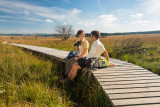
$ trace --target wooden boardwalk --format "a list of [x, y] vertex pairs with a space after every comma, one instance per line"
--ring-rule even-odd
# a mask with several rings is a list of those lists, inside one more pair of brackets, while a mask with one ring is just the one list
[[[106, 95], [111, 102], [114, 107], [160, 107], [160, 78], [158, 75], [151, 72], [133, 64], [127, 62], [114, 59], [110, 58], [110, 63], [113, 63], [117, 65], [114, 67], [110, 67], [102, 69], [98, 69], [98, 70], [93, 72], [92, 74], [104, 91]], [[51, 56], [60, 61], [61, 61], [65, 62], [64, 58], [66, 57], [69, 52], [56, 49], [54, 49], [43, 47], [34, 46], [18, 44], [11, 44], [11, 45], [29, 49], [29, 50], [41, 53]]]

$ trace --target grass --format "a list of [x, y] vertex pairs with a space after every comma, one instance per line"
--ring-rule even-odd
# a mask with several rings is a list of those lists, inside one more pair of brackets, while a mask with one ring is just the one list
[[63, 89], [58, 89], [56, 81], [59, 75], [56, 75], [56, 71], [52, 70], [53, 65], [51, 61], [46, 61], [42, 58], [38, 58], [34, 56], [31, 52], [25, 52], [21, 49], [7, 45], [4, 45], [0, 44], [0, 56], [1, 54], [0, 61], [0, 91], [5, 90], [4, 94], [0, 94], [0, 106], [11, 106], [15, 107], [20, 106], [39, 106], [54, 107], [52, 106], [60, 107], [64, 107], [73, 106], [74, 104], [69, 99], [66, 94], [65, 94]]

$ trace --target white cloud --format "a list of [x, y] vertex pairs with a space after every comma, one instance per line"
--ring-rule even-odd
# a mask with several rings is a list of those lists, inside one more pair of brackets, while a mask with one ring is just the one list
[[141, 1], [141, 5], [142, 9], [144, 9], [146, 13], [151, 14], [156, 14], [160, 15], [160, 11], [159, 13], [160, 7], [160, 1], [158, 0], [141, 0], [140, 3]]
[[37, 16], [45, 18], [51, 18], [49, 19], [60, 20], [58, 21], [63, 20], [72, 19], [78, 15], [78, 14], [82, 12], [81, 10], [75, 8], [70, 10], [66, 10], [62, 8], [54, 7], [47, 7], [35, 5], [23, 2], [14, 1], [6, 0], [1, 0], [0, 6], [0, 8], [1, 6], [0, 11], [2, 11], [10, 13], [16, 13], [18, 15], [24, 15], [29, 16], [27, 15]]
[[131, 24], [137, 24], [146, 25], [150, 23], [150, 21], [146, 20], [141, 20], [137, 21], [132, 21]]
[[93, 22], [87, 21], [84, 21], [76, 23], [78, 25], [85, 26], [86, 27], [90, 27], [95, 25], [95, 23]]
[[138, 14], [134, 14], [130, 15], [130, 17], [135, 18], [139, 18], [143, 17], [143, 13], [136, 13]]
[[18, 19], [22, 19], [30, 21], [43, 21], [40, 19], [33, 18], [27, 17], [23, 17]]
[[105, 15], [107, 14], [99, 16], [100, 21], [103, 22], [108, 23], [112, 23], [118, 19], [113, 15], [111, 14]]
[[82, 12], [83, 11], [75, 8], [70, 12], [74, 15], [76, 15]]
[[5, 16], [1, 15], [0, 18], [13, 18], [10, 16]]
[[53, 21], [49, 19], [46, 19], [46, 22], [53, 23]]
[[27, 11], [24, 11], [24, 13], [27, 17], [28, 16], [31, 14]]
[[103, 14], [101, 15], [96, 18], [96, 16], [94, 19], [86, 20], [88, 19], [84, 20], [80, 20], [76, 23], [75, 28], [76, 26], [76, 30], [81, 29], [83, 29], [87, 32], [89, 32], [95, 29], [98, 30], [100, 30], [102, 32], [111, 32], [111, 28], [113, 32], [114, 28], [115, 27], [119, 24], [117, 24], [118, 18], [116, 17], [112, 14]]
[[5, 18], [10, 19], [9, 21], [11, 21], [11, 18], [13, 21], [13, 19], [16, 20], [23, 19], [21, 20], [34, 21], [43, 21], [40, 19], [30, 17], [26, 17], [22, 16], [21, 17], [9, 16], [5, 16], [1, 15], [0, 18], [4, 18], [7, 19]]
[[105, 28], [109, 27], [112, 27], [117, 25], [116, 21], [118, 21], [118, 18], [116, 17], [112, 14], [107, 14], [99, 16], [98, 21], [97, 19], [97, 24], [98, 22], [100, 26], [98, 27], [107, 27]]
[[75, 24], [86, 26], [84, 27], [90, 27], [96, 25], [94, 26], [101, 27], [110, 27], [116, 25], [115, 21], [119, 20], [113, 15], [111, 14], [102, 14], [104, 15], [100, 15], [98, 18], [90, 20], [81, 20]]
[[1, 11], [9, 13], [17, 13], [13, 11], [6, 8], [0, 8], [0, 12]]

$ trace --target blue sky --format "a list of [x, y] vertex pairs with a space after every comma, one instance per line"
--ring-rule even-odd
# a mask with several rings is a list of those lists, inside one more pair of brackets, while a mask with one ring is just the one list
[[79, 29], [84, 29], [88, 33], [95, 29], [101, 32], [106, 32], [110, 33], [115, 32], [122, 32], [141, 31], [156, 30], [160, 30], [160, 1], [158, 0], [0, 0], [0, 33], [55, 33], [54, 27], [59, 24], [71, 24], [74, 28], [76, 32]]

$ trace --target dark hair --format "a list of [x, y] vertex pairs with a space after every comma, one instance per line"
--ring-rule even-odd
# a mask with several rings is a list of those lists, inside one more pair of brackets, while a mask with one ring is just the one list
[[77, 33], [77, 35], [79, 35], [85, 31], [83, 30], [78, 30]]
[[93, 38], [94, 35], [96, 39], [99, 39], [100, 37], [100, 32], [97, 30], [95, 30], [91, 32]]

